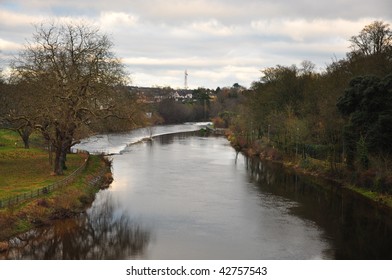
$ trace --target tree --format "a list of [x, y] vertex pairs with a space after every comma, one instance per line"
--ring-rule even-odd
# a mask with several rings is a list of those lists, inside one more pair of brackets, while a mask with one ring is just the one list
[[370, 24], [365, 26], [359, 34], [359, 35], [351, 37], [350, 42], [352, 43], [351, 47], [354, 52], [358, 52], [364, 55], [375, 55], [391, 51], [392, 43], [392, 32], [389, 27], [389, 24], [387, 24], [382, 21], [375, 21]]
[[[20, 83], [27, 83], [32, 90], [29, 94], [34, 94], [36, 108], [41, 108], [35, 127], [39, 129], [47, 140], [53, 147], [55, 151], [54, 173], [58, 175], [64, 174], [66, 155], [70, 148], [77, 143], [82, 136], [83, 128], [97, 120], [115, 116], [116, 102], [115, 96], [124, 89], [127, 76], [120, 60], [116, 58], [111, 50], [113, 44], [106, 35], [101, 35], [98, 29], [84, 24], [71, 24], [52, 23], [36, 26], [36, 31], [33, 37], [33, 41], [28, 43], [11, 65], [13, 70], [13, 77]], [[124, 114], [121, 118], [131, 117]]]
[[[392, 152], [392, 148], [389, 141], [392, 137], [392, 75], [388, 75], [383, 79], [373, 76], [366, 76], [354, 78], [350, 83], [349, 87], [341, 98], [338, 99], [337, 107], [343, 116], [349, 117], [349, 121], [345, 128], [345, 139], [348, 161], [348, 165], [352, 167], [355, 159], [356, 152], [360, 152], [360, 161], [364, 162], [362, 151], [370, 151], [377, 154], [388, 154]], [[357, 147], [361, 147], [360, 151]]]
[[192, 108], [193, 106], [189, 104], [184, 104], [177, 102], [172, 98], [166, 98], [161, 101], [161, 102], [157, 104], [157, 113], [161, 116], [165, 123], [170, 124], [177, 123], [181, 123], [189, 121], [192, 121]]
[[36, 121], [36, 117], [40, 114], [41, 108], [40, 106], [36, 106], [37, 100], [37, 96], [31, 93], [32, 89], [28, 83], [23, 82], [15, 83], [12, 80], [8, 83], [3, 85], [2, 100], [1, 99], [2, 107], [2, 112], [0, 118], [2, 120], [4, 128], [16, 131], [20, 136], [27, 150], [30, 146], [30, 136], [33, 132]]
[[0, 68], [0, 86], [2, 86], [5, 82], [4, 73], [3, 75], [3, 70], [4, 69]]
[[[3, 71], [0, 67], [0, 100], [1, 104], [4, 104], [6, 98], [5, 97], [5, 84], [3, 76]], [[4, 125], [4, 119], [5, 113], [6, 111], [4, 106], [0, 106], [0, 127], [1, 129]]]

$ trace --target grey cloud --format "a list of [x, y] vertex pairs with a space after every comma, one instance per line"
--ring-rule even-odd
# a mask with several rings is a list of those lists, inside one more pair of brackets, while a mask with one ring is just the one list
[[253, 19], [268, 19], [277, 17], [294, 18], [305, 18], [309, 19], [322, 18], [346, 18], [351, 20], [366, 17], [372, 17], [391, 18], [392, 2], [388, 0], [375, 0], [371, 1], [357, 0], [323, 0], [319, 1], [307, 0], [195, 0], [184, 1], [182, 0], [134, 0], [130, 1], [116, 0], [109, 1], [103, 0], [91, 0], [87, 1], [73, 0], [61, 1], [63, 0], [31, 0], [27, 1], [21, 0], [14, 0], [12, 5], [16, 8], [26, 12], [36, 10], [65, 15], [85, 14], [90, 16], [94, 13], [98, 13], [103, 10], [118, 11], [141, 15], [144, 19], [155, 22], [169, 22], [178, 21], [187, 22], [197, 20], [215, 19], [225, 22], [237, 23], [249, 21]]
[[347, 39], [357, 33], [374, 19], [382, 19], [391, 23], [391, 0], [360, 1], [348, 0], [344, 1], [274, 0], [193, 0], [186, 1], [180, 0], [138, 0], [128, 1], [114, 0], [108, 1], [100, 0], [90, 1], [70, 0], [66, 1], [52, 0], [41, 1], [37, 0], [24, 1], [16, 0], [10, 2], [0, 2], [0, 14], [5, 20], [0, 21], [0, 47], [7, 47], [5, 60], [11, 56], [12, 48], [22, 44], [31, 37], [33, 29], [31, 23], [47, 18], [68, 17], [72, 19], [83, 19], [100, 26], [101, 30], [109, 34], [115, 44], [114, 50], [127, 66], [134, 79], [134, 84], [147, 86], [157, 84], [177, 86], [183, 86], [183, 71], [188, 68], [190, 85], [212, 87], [231, 85], [236, 82], [248, 86], [260, 76], [260, 69], [278, 64], [285, 65], [297, 64], [304, 60], [312, 60], [320, 69], [336, 55], [340, 59], [348, 50]]

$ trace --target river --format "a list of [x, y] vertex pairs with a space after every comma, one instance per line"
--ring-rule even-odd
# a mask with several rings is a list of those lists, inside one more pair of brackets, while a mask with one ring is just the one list
[[[291, 173], [277, 164], [265, 162], [236, 153], [224, 137], [202, 136], [197, 131], [200, 127], [194, 124], [156, 127], [149, 131], [141, 129], [130, 133], [95, 136], [82, 143], [76, 148], [111, 154], [114, 180], [109, 189], [99, 192], [91, 208], [84, 214], [72, 219], [57, 222], [54, 226], [34, 230], [11, 240], [12, 247], [7, 254], [0, 257], [10, 259], [258, 259], [392, 259], [391, 223], [390, 214], [374, 207], [356, 195], [339, 187]], [[152, 141], [139, 141], [151, 133], [156, 135]]]

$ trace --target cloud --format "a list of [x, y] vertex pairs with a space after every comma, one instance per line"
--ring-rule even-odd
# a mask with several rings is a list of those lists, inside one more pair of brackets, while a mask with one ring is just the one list
[[129, 57], [122, 59], [123, 63], [130, 65], [139, 66], [159, 66], [176, 67], [180, 67], [184, 68], [189, 67], [195, 68], [212, 67], [223, 67], [229, 65], [247, 65], [253, 62], [257, 62], [259, 60], [256, 58], [246, 58], [230, 57], [224, 58], [220, 57], [218, 58], [200, 57], [192, 56], [194, 57], [172, 58], [160, 58], [138, 57]]
[[238, 83], [248, 86], [261, 75], [258, 70], [278, 64], [285, 65], [298, 64], [304, 60], [312, 60], [320, 69], [330, 62], [332, 57], [342, 58], [349, 49], [348, 38], [359, 33], [364, 26], [377, 19], [392, 22], [392, 2], [388, 0], [375, 0], [371, 2], [352, 0], [339, 1], [281, 0], [185, 0], [136, 0], [130, 1], [114, 0], [108, 1], [100, 0], [90, 1], [70, 0], [66, 1], [54, 0], [32, 0], [26, 1], [14, 0], [12, 1], [0, 1], [0, 50], [9, 57], [11, 53], [17, 51], [26, 39], [31, 39], [34, 28], [31, 24], [50, 19], [76, 22], [81, 21], [99, 26], [102, 32], [109, 34], [114, 44], [114, 51], [126, 65], [132, 75], [134, 83], [138, 85], [171, 85], [175, 87], [183, 86], [183, 71], [188, 68], [189, 76], [189, 85], [196, 87], [200, 85], [213, 88]]
[[39, 11], [46, 14], [60, 14], [87, 15], [98, 14], [102, 11], [122, 12], [141, 15], [146, 20], [153, 22], [188, 22], [211, 19], [216, 19], [222, 22], [241, 23], [257, 19], [272, 19], [278, 17], [315, 19], [322, 18], [335, 19], [342, 18], [353, 20], [369, 17], [391, 18], [390, 12], [392, 8], [392, 3], [388, 0], [359, 1], [355, 0], [321, 0], [317, 1], [305, 0], [241, 0], [190, 0], [186, 1], [180, 0], [134, 0], [130, 1], [122, 0], [87, 0], [83, 1], [77, 0], [28, 0], [14, 0], [12, 1], [3, 1], [8, 9], [12, 6], [14, 10], [35, 12]]
[[5, 40], [1, 38], [0, 39], [0, 50], [5, 51], [12, 51], [22, 49], [23, 45], [13, 42]]
[[41, 16], [36, 16], [28, 14], [10, 11], [2, 9], [0, 9], [0, 18], [2, 18], [1, 24], [2, 28], [16, 28], [25, 27], [35, 22], [41, 21], [45, 18]]
[[294, 41], [302, 42], [306, 40], [328, 40], [331, 38], [348, 38], [359, 31], [367, 24], [373, 20], [369, 18], [353, 21], [341, 19], [320, 19], [308, 20], [304, 18], [290, 19], [282, 18], [270, 20], [257, 20], [251, 22], [251, 27], [255, 30], [265, 35], [284, 36], [293, 40]]
[[193, 32], [198, 32], [203, 34], [207, 34], [215, 36], [229, 36], [235, 34], [236, 30], [236, 27], [232, 26], [226, 26], [221, 23], [215, 19], [211, 19], [213, 20], [195, 22], [190, 25], [190, 31]]
[[131, 28], [136, 26], [138, 22], [138, 17], [134, 15], [128, 14], [123, 12], [103, 11], [100, 15], [99, 22], [103, 29], [107, 29], [107, 30], [115, 28]]

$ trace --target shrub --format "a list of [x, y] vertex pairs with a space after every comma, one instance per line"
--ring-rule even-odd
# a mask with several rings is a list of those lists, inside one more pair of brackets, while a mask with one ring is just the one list
[[216, 117], [212, 119], [213, 124], [215, 128], [226, 128], [226, 124], [224, 120], [220, 117]]

